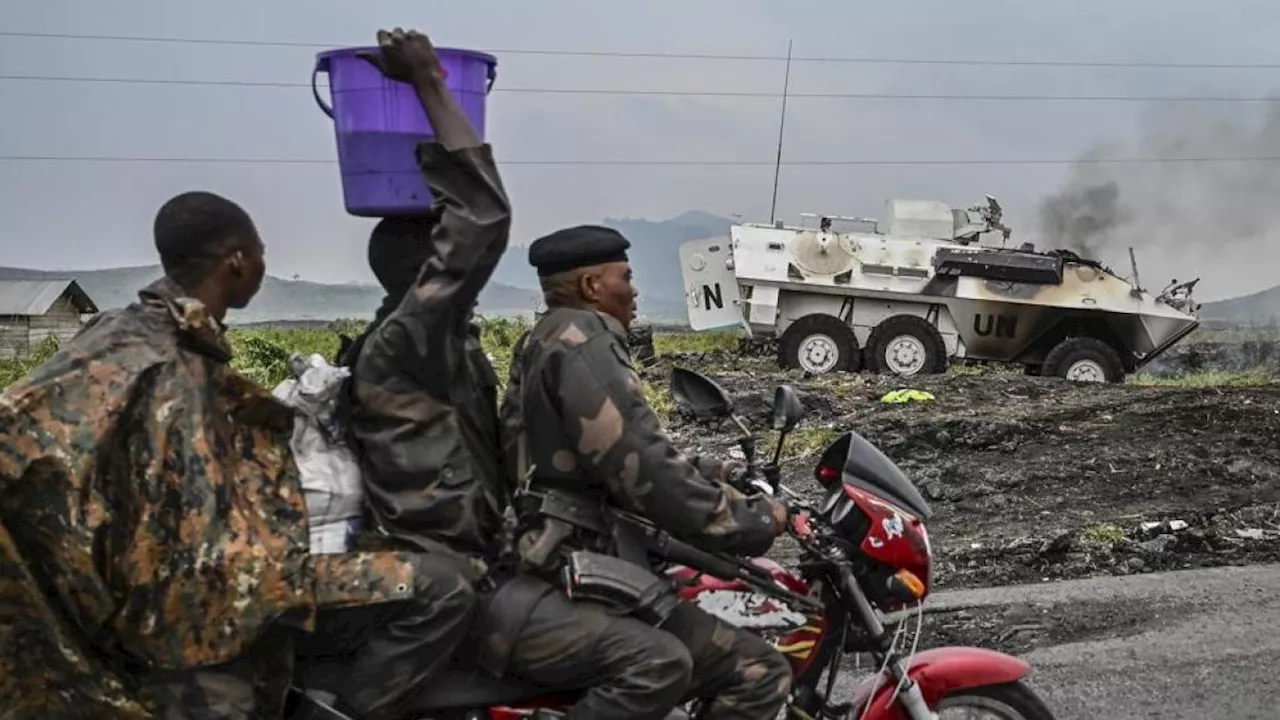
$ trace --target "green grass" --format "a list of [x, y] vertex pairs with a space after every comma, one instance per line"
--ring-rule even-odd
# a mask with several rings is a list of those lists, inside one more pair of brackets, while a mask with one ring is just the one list
[[[780, 461], [788, 461], [806, 458], [825, 450], [837, 437], [838, 433], [835, 429], [827, 427], [807, 427], [801, 426], [792, 431], [784, 441]], [[778, 440], [778, 432], [770, 430], [760, 434], [757, 450], [762, 458], [771, 457]]]
[[[340, 321], [323, 328], [308, 329], [248, 328], [230, 328], [227, 334], [233, 350], [233, 367], [266, 387], [273, 387], [288, 377], [290, 356], [296, 354], [306, 357], [316, 352], [332, 362], [340, 346], [340, 333], [353, 337], [361, 331], [363, 323], [356, 321]], [[494, 317], [480, 319], [482, 329], [481, 340], [504, 386], [508, 375], [512, 346], [529, 327], [529, 322], [519, 319]], [[655, 332], [654, 337], [655, 350], [661, 355], [682, 352], [705, 352], [735, 348], [737, 335], [733, 333], [677, 333]], [[50, 337], [28, 356], [0, 360], [0, 389], [20, 379], [56, 352], [57, 342]], [[673, 407], [664, 387], [647, 385], [646, 392], [660, 415], [667, 415]]]
[[976, 362], [958, 362], [950, 363], [947, 368], [947, 373], [952, 375], [967, 376], [1012, 375], [1018, 375], [1023, 374], [1023, 367], [1016, 365], [1008, 365], [974, 361]]
[[[228, 333], [234, 352], [233, 366], [264, 386], [272, 387], [288, 377], [288, 359], [295, 353], [305, 356], [317, 352], [332, 362], [340, 345], [339, 332], [355, 337], [364, 325], [357, 321], [337, 321], [319, 329], [232, 328]], [[1244, 371], [1209, 371], [1165, 378], [1142, 374], [1129, 378], [1130, 383], [1138, 386], [1184, 388], [1229, 387], [1255, 387], [1280, 383], [1280, 369], [1256, 368]], [[654, 347], [659, 356], [688, 353], [735, 352], [741, 333], [737, 331], [689, 332], [656, 331], [654, 335]], [[507, 380], [512, 345], [529, 326], [524, 319], [482, 318], [482, 344], [490, 356], [503, 386]], [[6, 387], [24, 376], [56, 351], [56, 342], [50, 337], [25, 357], [0, 359], [0, 388]], [[813, 379], [837, 396], [846, 397], [860, 391], [864, 386], [859, 377], [841, 374]], [[956, 363], [949, 368], [949, 373], [962, 376], [1020, 374], [1020, 367]], [[666, 418], [674, 408], [665, 386], [646, 382], [646, 394], [658, 415]], [[1245, 331], [1204, 332], [1205, 339], [1223, 340], [1228, 333], [1234, 342], [1242, 339]], [[1261, 339], [1264, 331], [1253, 331], [1252, 339]]]
[[233, 367], [266, 387], [273, 387], [289, 377], [289, 359], [295, 353], [306, 357], [318, 353], [332, 363], [340, 345], [339, 334], [332, 330], [280, 330], [262, 329], [248, 330], [230, 329], [227, 334], [233, 349]]
[[864, 389], [866, 384], [865, 379], [862, 375], [840, 373], [815, 377], [812, 382], [835, 397], [842, 399], [847, 399], [855, 397]]
[[1100, 524], [1083, 527], [1081, 531], [1081, 538], [1084, 542], [1095, 545], [1111, 546], [1125, 538], [1125, 533], [1123, 529], [1113, 524]]
[[[229, 329], [228, 334], [234, 350], [233, 366], [263, 385], [272, 387], [288, 377], [288, 359], [294, 353], [306, 356], [317, 352], [332, 363], [340, 345], [339, 332], [354, 337], [363, 329], [363, 323], [343, 321], [323, 330], [277, 329]], [[519, 319], [497, 317], [493, 318], [480, 318], [482, 345], [491, 358], [500, 381], [504, 387], [509, 373], [511, 349], [530, 324]]]
[[1237, 343], [1253, 341], [1280, 341], [1280, 328], [1236, 328], [1217, 330], [1209, 330], [1200, 327], [1189, 335], [1181, 342], [1190, 344], [1203, 343]]
[[1129, 383], [1137, 386], [1197, 389], [1216, 387], [1257, 387], [1280, 383], [1280, 374], [1273, 368], [1260, 367], [1239, 371], [1227, 371], [1211, 370], [1170, 377], [1157, 377], [1140, 373], [1130, 378]]
[[744, 335], [738, 331], [719, 331], [691, 332], [654, 332], [654, 349], [658, 356], [679, 353], [707, 353], [729, 351], [736, 351], [738, 340]]
[[645, 398], [653, 412], [664, 422], [668, 420], [677, 407], [666, 385], [642, 379]]
[[34, 348], [28, 356], [0, 360], [0, 388], [5, 388], [23, 378], [31, 371], [46, 361], [56, 352], [58, 345], [56, 338], [50, 336]]

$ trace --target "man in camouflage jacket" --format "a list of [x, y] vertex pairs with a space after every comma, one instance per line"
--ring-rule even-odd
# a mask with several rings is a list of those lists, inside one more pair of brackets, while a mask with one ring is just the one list
[[310, 556], [305, 504], [289, 443], [294, 414], [266, 391], [228, 368], [231, 355], [222, 323], [228, 308], [243, 308], [259, 289], [264, 273], [262, 245], [247, 213], [216, 194], [194, 192], [172, 198], [156, 217], [156, 242], [167, 276], [141, 291], [138, 302], [97, 317], [54, 357], [0, 395], [0, 716], [8, 718], [265, 718], [279, 715], [292, 670], [294, 629], [310, 629], [319, 608], [348, 607], [407, 599], [418, 583], [416, 557], [395, 552]]
[[[376, 227], [370, 242], [370, 262], [389, 296], [377, 321], [348, 351], [352, 369], [348, 425], [353, 444], [361, 454], [370, 522], [359, 547], [413, 549], [427, 554], [441, 594], [420, 593], [411, 607], [390, 617], [375, 611], [345, 612], [336, 615], [364, 614], [369, 637], [356, 656], [342, 691], [353, 711], [368, 719], [404, 715], [411, 690], [425, 684], [464, 650], [492, 561], [498, 558], [506, 499], [496, 402], [496, 376], [480, 345], [472, 311], [508, 243], [511, 211], [490, 147], [479, 138], [445, 83], [435, 53], [426, 36], [398, 30], [378, 33], [383, 55], [376, 61], [386, 75], [412, 84], [436, 134], [435, 141], [418, 145], [416, 160], [436, 200], [429, 217], [385, 219]], [[336, 624], [349, 625], [350, 617], [336, 617]]]
[[[748, 498], [721, 481], [727, 468], [718, 462], [688, 458], [671, 444], [646, 400], [627, 350], [627, 332], [635, 313], [635, 293], [625, 252], [629, 244], [618, 232], [602, 227], [577, 227], [558, 232], [532, 243], [528, 259], [538, 270], [549, 310], [526, 336], [514, 357], [502, 414], [515, 453], [507, 459], [517, 484], [527, 467], [532, 491], [565, 491], [593, 504], [606, 503], [644, 515], [677, 537], [702, 547], [752, 555], [764, 553], [787, 523], [787, 509], [763, 496]], [[486, 618], [486, 643], [490, 653], [505, 655], [509, 674], [527, 681], [592, 687], [569, 711], [569, 718], [662, 718], [678, 703], [693, 698], [708, 700], [707, 719], [774, 719], [789, 693], [790, 673], [787, 661], [761, 638], [731, 626], [685, 601], [657, 628], [623, 612], [544, 590], [521, 626], [510, 626]], [[516, 543], [523, 561], [548, 528], [535, 521]], [[552, 580], [556, 568], [532, 568], [530, 572]]]
[[431, 550], [491, 557], [495, 533], [501, 528], [504, 487], [498, 448], [496, 408], [477, 414], [476, 389], [493, 385], [487, 378], [475, 378], [471, 360], [479, 345], [470, 323], [475, 302], [507, 246], [511, 219], [510, 207], [489, 145], [480, 140], [441, 78], [433, 49], [423, 35], [398, 31], [384, 42], [408, 68], [402, 74], [416, 84], [438, 138], [417, 148], [419, 165], [436, 199], [437, 212], [428, 232], [418, 231], [427, 257], [397, 307], [368, 334], [353, 365], [352, 431], [364, 456], [370, 504], [376, 526], [388, 536]]
[[[642, 368], [648, 368], [654, 366], [658, 360], [653, 338], [653, 325], [638, 323], [633, 323], [628, 331], [627, 340], [628, 350], [633, 361], [640, 364]], [[533, 315], [533, 320], [535, 324], [546, 315], [546, 311], [539, 312], [535, 311]]]

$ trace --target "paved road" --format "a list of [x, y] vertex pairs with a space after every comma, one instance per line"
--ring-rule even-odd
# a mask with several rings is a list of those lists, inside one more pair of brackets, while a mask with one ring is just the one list
[[[1148, 719], [1242, 720], [1280, 718], [1280, 569], [1280, 565], [1257, 565], [1249, 567], [1200, 570], [944, 593], [927, 602], [932, 609], [996, 607], [1034, 603], [1118, 603], [1129, 611], [1124, 621], [1126, 637], [1088, 640], [1037, 648], [1024, 656], [1035, 668], [1029, 683], [1043, 696], [1059, 720]], [[1133, 608], [1152, 608], [1150, 617], [1138, 612], [1135, 623]]]

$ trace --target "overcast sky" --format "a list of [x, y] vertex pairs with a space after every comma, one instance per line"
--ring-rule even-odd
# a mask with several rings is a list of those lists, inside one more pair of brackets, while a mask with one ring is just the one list
[[[378, 26], [415, 26], [440, 44], [495, 51], [500, 61], [498, 87], [780, 92], [784, 66], [778, 62], [541, 56], [500, 52], [524, 49], [782, 55], [793, 38], [796, 55], [930, 59], [1280, 63], [1275, 36], [1280, 7], [1268, 2], [1176, 3], [1159, 0], [1026, 2], [1013, 0], [854, 3], [838, 0], [650, 0], [640, 3], [605, 0], [470, 0], [448, 3], [405, 0], [184, 3], [155, 0], [6, 0], [0, 30], [13, 31], [277, 41], [341, 45], [370, 44]], [[364, 239], [372, 222], [344, 215], [335, 165], [250, 165], [34, 162], [0, 161], [0, 264], [58, 269], [153, 263], [149, 224], [159, 203], [185, 189], [210, 189], [233, 197], [254, 215], [268, 244], [271, 274], [334, 282], [370, 279], [364, 264]], [[0, 80], [0, 155], [333, 158], [332, 126], [302, 87], [233, 87]], [[792, 99], [787, 116], [785, 160], [1008, 160], [1074, 158], [1102, 143], [1116, 144], [1120, 156], [1154, 152], [1132, 143], [1143, 125], [1166, 117], [1160, 106], [1131, 102]], [[494, 93], [490, 100], [490, 136], [501, 159], [691, 159], [772, 161], [776, 149], [778, 99]], [[768, 221], [772, 167], [613, 167], [511, 165], [503, 170], [516, 210], [516, 244], [559, 226], [616, 217], [668, 218], [691, 208]], [[793, 65], [793, 92], [1111, 95], [1269, 95], [1280, 70], [952, 66], [804, 62]], [[938, 199], [962, 207], [990, 192], [1004, 202], [1016, 234], [1034, 240], [1039, 200], [1065, 185], [1072, 167], [1063, 165], [784, 166], [779, 201], [781, 216], [807, 211], [878, 216], [886, 196]], [[0, 74], [306, 82], [317, 49], [0, 37]], [[1251, 221], [1246, 238], [1216, 238], [1208, 222], [1184, 237], [1173, 227], [1139, 258], [1146, 286], [1201, 273], [1205, 300], [1274, 286], [1274, 262], [1261, 262], [1257, 254], [1280, 237]], [[1185, 202], [1159, 192], [1169, 166], [1131, 165], [1113, 168], [1123, 199], [1131, 187], [1156, 209]], [[1268, 113], [1266, 103], [1221, 103], [1209, 108], [1246, 129]], [[1253, 165], [1247, 186], [1272, 186], [1280, 164]], [[1127, 273], [1127, 261], [1118, 253], [1106, 259]]]

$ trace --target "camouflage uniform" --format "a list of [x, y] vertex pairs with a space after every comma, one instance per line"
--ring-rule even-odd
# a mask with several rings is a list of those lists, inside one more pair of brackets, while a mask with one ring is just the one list
[[[707, 548], [758, 554], [767, 550], [775, 536], [772, 502], [762, 497], [748, 498], [718, 480], [721, 464], [691, 460], [674, 448], [644, 398], [641, 383], [626, 351], [626, 333], [613, 317], [594, 311], [558, 308], [548, 313], [527, 335], [515, 358], [502, 413], [511, 437], [524, 433], [514, 452], [527, 454], [534, 490], [560, 489], [595, 502], [608, 502], [644, 515], [676, 536]], [[522, 626], [497, 624], [486, 632], [488, 651], [506, 656], [508, 672], [530, 682], [595, 686], [569, 713], [574, 718], [661, 718], [680, 700], [696, 698], [712, 699], [705, 718], [774, 718], [789, 692], [790, 670], [784, 658], [759, 637], [725, 623], [684, 601], [660, 629], [600, 606], [570, 601], [562, 592], [545, 590]], [[522, 550], [535, 542], [541, 529], [535, 526], [516, 542]], [[525, 465], [517, 458], [507, 457], [513, 469]]]
[[152, 711], [166, 718], [271, 717], [279, 710], [291, 668], [290, 628], [312, 629], [318, 608], [355, 606], [408, 598], [416, 581], [416, 557], [399, 553], [310, 556], [303, 493], [289, 444], [294, 415], [265, 390], [227, 368], [230, 352], [220, 324], [169, 280], [161, 280], [140, 293], [140, 302], [99, 316], [49, 361], [0, 395], [0, 650], [0, 705], [5, 717], [144, 717]]
[[363, 716], [396, 715], [405, 700], [455, 655], [474, 622], [478, 600], [475, 586], [496, 556], [496, 541], [501, 533], [506, 500], [496, 408], [496, 376], [479, 343], [479, 331], [471, 321], [473, 307], [507, 245], [511, 212], [488, 145], [451, 151], [430, 142], [418, 147], [418, 162], [443, 211], [428, 241], [432, 246], [414, 284], [399, 303], [365, 338], [353, 367], [348, 430], [362, 457], [371, 530], [360, 540], [362, 547], [413, 548], [430, 556], [436, 592], [421, 594], [401, 609], [340, 612], [324, 619], [326, 627], [347, 626], [343, 634], [359, 637], [358, 627], [368, 628], [372, 636], [355, 657], [341, 693]]
[[472, 372], [474, 340], [470, 327], [471, 308], [506, 248], [510, 223], [510, 209], [488, 145], [449, 152], [436, 143], [419, 146], [419, 162], [428, 183], [445, 208], [430, 241], [434, 247], [418, 279], [397, 308], [369, 335], [352, 371], [355, 406], [351, 412], [351, 430], [364, 456], [371, 509], [377, 524], [389, 534], [434, 551], [442, 545], [467, 554], [490, 555], [493, 538], [502, 525], [504, 499], [495, 410], [479, 410], [483, 392]]

